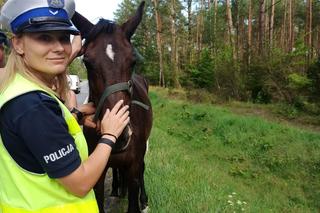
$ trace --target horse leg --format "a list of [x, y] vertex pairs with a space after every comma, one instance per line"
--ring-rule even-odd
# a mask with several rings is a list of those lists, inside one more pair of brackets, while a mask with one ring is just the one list
[[94, 190], [95, 194], [99, 209], [99, 212], [102, 213], [104, 212], [104, 179], [105, 181], [106, 170], [105, 170], [100, 177], [98, 181], [94, 187]]
[[119, 168], [119, 173], [120, 189], [120, 195], [118, 195], [122, 198], [124, 198], [126, 196], [128, 188], [127, 181], [127, 175], [125, 171], [125, 169], [121, 168], [120, 170]]
[[112, 183], [112, 190], [110, 196], [113, 196], [123, 198], [126, 196], [127, 190], [127, 182], [126, 175], [124, 169], [118, 168], [112, 168], [112, 176], [113, 174]]
[[145, 164], [143, 160], [143, 163], [140, 175], [140, 186], [141, 190], [140, 193], [140, 203], [142, 212], [147, 212], [148, 206], [148, 199], [145, 188], [144, 179]]
[[140, 186], [139, 181], [139, 165], [131, 165], [128, 172], [128, 213], [140, 213], [139, 203], [138, 199], [139, 195], [139, 190]]
[[117, 168], [112, 168], [112, 190], [110, 196], [114, 196], [118, 197], [119, 195], [118, 190], [119, 192], [119, 169]]

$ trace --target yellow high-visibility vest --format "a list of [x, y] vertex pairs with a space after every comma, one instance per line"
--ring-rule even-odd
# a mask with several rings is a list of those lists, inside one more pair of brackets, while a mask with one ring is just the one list
[[[11, 157], [4, 146], [0, 136], [0, 213], [72, 213], [94, 213], [99, 212], [93, 190], [90, 191], [84, 198], [80, 198], [70, 193], [60, 184], [54, 179], [49, 178], [47, 174], [35, 174], [27, 171], [20, 167]], [[64, 118], [68, 126], [69, 132], [75, 139], [76, 148], [79, 152], [82, 162], [88, 158], [88, 151], [86, 141], [81, 129], [76, 120], [60, 100], [54, 95], [18, 74], [16, 74], [15, 78], [6, 90], [0, 94], [0, 109], [8, 101], [22, 94], [32, 91], [44, 91], [57, 100], [62, 110]], [[30, 121], [30, 125], [32, 125], [32, 121]]]

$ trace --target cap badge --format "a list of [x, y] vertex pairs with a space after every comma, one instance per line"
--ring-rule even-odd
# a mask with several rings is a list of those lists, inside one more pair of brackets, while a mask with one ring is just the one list
[[49, 7], [56, 8], [63, 8], [64, 6], [64, 0], [47, 0]]
[[54, 15], [58, 14], [59, 10], [54, 11], [50, 10], [48, 11], [53, 15]]

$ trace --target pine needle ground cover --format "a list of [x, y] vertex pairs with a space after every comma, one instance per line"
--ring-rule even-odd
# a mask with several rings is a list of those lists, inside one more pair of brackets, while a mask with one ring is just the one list
[[161, 89], [153, 88], [150, 92], [154, 114], [154, 121], [152, 133], [149, 142], [149, 150], [145, 157], [146, 164], [145, 179], [151, 212], [308, 212], [320, 212], [320, 134], [270, 122], [258, 117], [237, 115], [221, 107], [217, 107], [209, 104], [196, 104], [185, 101], [169, 99], [162, 95]]

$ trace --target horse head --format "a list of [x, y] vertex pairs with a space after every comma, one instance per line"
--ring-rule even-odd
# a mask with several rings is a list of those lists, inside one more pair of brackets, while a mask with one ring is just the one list
[[83, 60], [87, 69], [89, 82], [90, 94], [89, 99], [99, 106], [100, 97], [106, 96], [104, 93], [107, 88], [111, 88], [111, 93], [107, 95], [103, 101], [103, 106], [97, 117], [101, 118], [107, 108], [112, 108], [118, 100], [123, 99], [125, 104], [129, 104], [130, 100], [130, 83], [133, 67], [135, 65], [136, 57], [135, 51], [130, 41], [131, 38], [141, 21], [145, 2], [142, 2], [134, 15], [121, 25], [119, 25], [112, 21], [102, 19], [95, 25], [93, 24], [80, 14], [76, 12], [72, 19], [73, 22], [80, 31], [82, 36], [85, 40], [82, 51], [83, 56]]

